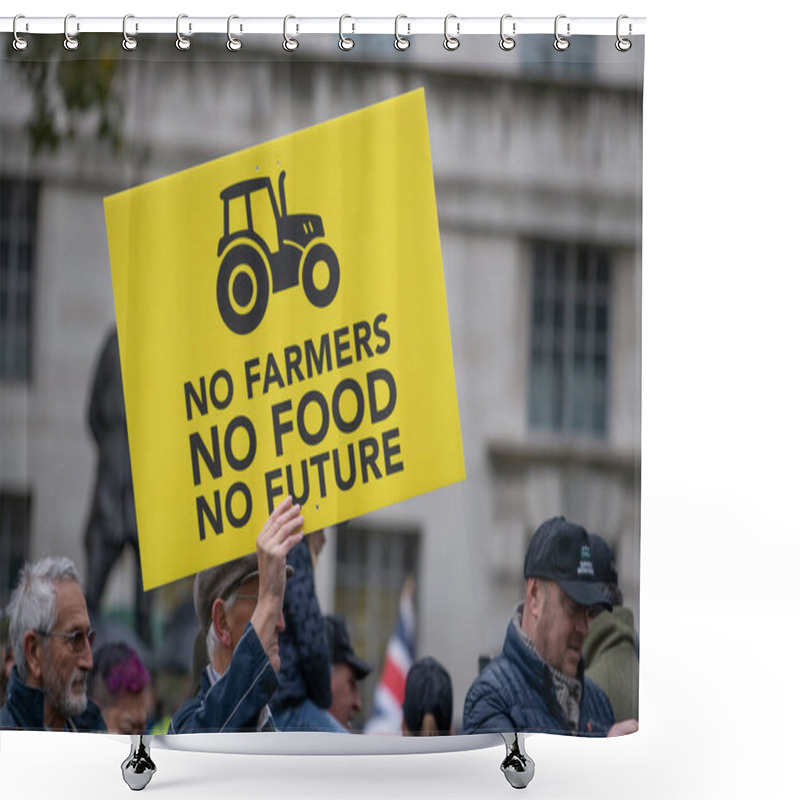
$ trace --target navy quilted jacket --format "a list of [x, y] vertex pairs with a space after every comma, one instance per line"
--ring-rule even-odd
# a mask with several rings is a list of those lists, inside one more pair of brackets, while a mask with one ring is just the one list
[[583, 660], [579, 666], [578, 677], [584, 683], [578, 731], [573, 731], [557, 701], [550, 669], [526, 647], [512, 619], [508, 627], [502, 654], [489, 664], [472, 684], [465, 701], [463, 724], [464, 734], [498, 732], [535, 732], [597, 736], [605, 736], [615, 720], [608, 698], [599, 687], [583, 675]]
[[[16, 665], [11, 672], [4, 705], [0, 709], [0, 728], [16, 728], [32, 730], [44, 730], [44, 720], [45, 695], [42, 690], [27, 685], [21, 680]], [[80, 715], [69, 719], [65, 725], [65, 730], [86, 731], [106, 731], [106, 726], [98, 706], [92, 701], [88, 699], [86, 710]]]
[[287, 561], [294, 569], [294, 575], [286, 584], [283, 607], [286, 629], [279, 635], [280, 671], [280, 687], [270, 700], [270, 707], [275, 714], [298, 705], [308, 698], [323, 710], [329, 708], [332, 702], [331, 689], [330, 658], [325, 625], [315, 592], [313, 566], [308, 542], [305, 538], [288, 553]]

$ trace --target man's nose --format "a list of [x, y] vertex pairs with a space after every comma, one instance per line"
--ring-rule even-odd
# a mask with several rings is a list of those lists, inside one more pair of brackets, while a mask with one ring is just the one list
[[577, 614], [575, 618], [575, 630], [585, 637], [588, 636], [588, 627], [589, 621], [588, 612], [588, 608], [584, 608], [582, 613]]
[[282, 609], [281, 609], [278, 622], [277, 627], [278, 632], [283, 632], [286, 627], [284, 615]]
[[354, 694], [354, 698], [353, 707], [355, 711], [360, 712], [362, 708], [362, 703], [360, 693], [357, 689]]
[[78, 664], [79, 667], [88, 671], [91, 671], [93, 667], [93, 660], [91, 646], [87, 643], [79, 657]]

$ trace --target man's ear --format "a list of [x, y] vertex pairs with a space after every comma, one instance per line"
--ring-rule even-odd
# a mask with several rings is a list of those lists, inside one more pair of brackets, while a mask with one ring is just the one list
[[220, 598], [216, 598], [212, 606], [212, 623], [220, 643], [228, 647], [232, 647], [232, 634], [231, 634], [225, 608], [225, 602]]
[[40, 687], [42, 680], [44, 652], [44, 641], [32, 631], [27, 631], [23, 640], [23, 656], [25, 660], [27, 671], [27, 678], [36, 685]]
[[525, 602], [527, 611], [535, 618], [539, 616], [543, 607], [546, 587], [542, 580], [535, 578], [528, 578], [526, 584]]

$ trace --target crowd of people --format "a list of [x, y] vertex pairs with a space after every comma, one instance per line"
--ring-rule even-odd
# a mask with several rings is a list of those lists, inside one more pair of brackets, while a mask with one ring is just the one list
[[[256, 538], [254, 553], [196, 574], [192, 599], [200, 628], [196, 650], [198, 678], [196, 692], [171, 713], [165, 730], [176, 733], [238, 731], [322, 731], [348, 733], [363, 707], [359, 684], [373, 669], [355, 653], [344, 616], [321, 614], [314, 587], [314, 564], [325, 538], [321, 532], [304, 536], [302, 509], [286, 497], [274, 510]], [[501, 653], [479, 672], [467, 693], [463, 711], [463, 733], [542, 732], [596, 736], [624, 735], [638, 729], [638, 642], [631, 610], [624, 606], [611, 549], [602, 538], [559, 516], [543, 523], [531, 538], [524, 561], [525, 592], [509, 623]], [[92, 649], [94, 634], [79, 574], [68, 558], [48, 558], [23, 566], [7, 610], [9, 641], [2, 674], [7, 684], [0, 713], [0, 727], [137, 734], [154, 731], [149, 715], [153, 696], [151, 676], [133, 648], [119, 641]], [[453, 686], [447, 668], [430, 656], [415, 661], [406, 675], [402, 711], [402, 735], [449, 735], [453, 733]]]

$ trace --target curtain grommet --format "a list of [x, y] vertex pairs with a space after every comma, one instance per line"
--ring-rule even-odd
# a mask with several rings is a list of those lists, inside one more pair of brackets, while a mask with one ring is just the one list
[[[24, 51], [28, 46], [29, 42], [20, 36], [18, 30], [18, 21], [27, 18], [23, 15], [19, 14], [14, 16], [12, 29], [13, 35], [13, 40], [12, 44], [14, 49], [18, 51]], [[27, 32], [27, 24], [26, 22], [25, 27]]]
[[[128, 33], [127, 28], [128, 20], [136, 18], [131, 14], [127, 14], [123, 17], [122, 28], [122, 33], [123, 37], [121, 45], [127, 52], [136, 49], [138, 43], [136, 38]], [[138, 31], [138, 23], [135, 23], [134, 30]]]
[[[284, 18], [283, 29], [283, 41], [282, 45], [284, 50], [288, 52], [294, 52], [299, 46], [299, 40], [288, 35], [288, 24], [290, 20], [294, 20], [297, 18], [292, 15], [288, 15]], [[296, 24], [296, 32], [299, 32], [299, 25]]]
[[[181, 24], [181, 20], [189, 18], [187, 14], [179, 14], [176, 20], [176, 48], [182, 51], [188, 50], [191, 45], [190, 39], [183, 35], [180, 28]], [[189, 23], [189, 31], [191, 34], [191, 23]]]
[[[568, 39], [560, 35], [558, 28], [559, 26], [559, 20], [568, 18], [564, 14], [560, 14], [555, 17], [554, 26], [554, 47], [557, 51], [562, 52], [568, 49], [570, 43]], [[567, 21], [567, 36], [569, 36], [571, 31], [571, 24]]]
[[[75, 14], [67, 14], [64, 19], [64, 40], [63, 45], [66, 50], [73, 51], [79, 47], [79, 41], [76, 35], [70, 34], [68, 29], [69, 25], [69, 20], [77, 18]], [[78, 33], [80, 29], [80, 24], [76, 22], [76, 33]]]
[[[409, 38], [401, 36], [399, 32], [399, 23], [401, 19], [407, 19], [406, 15], [402, 14], [395, 17], [395, 37], [394, 46], [397, 51], [404, 51], [409, 48], [411, 43]], [[410, 23], [407, 23], [407, 36], [410, 35]]]
[[516, 44], [516, 40], [512, 37], [516, 32], [516, 23], [512, 22], [512, 35], [506, 34], [504, 28], [506, 19], [512, 19], [512, 14], [505, 14], [501, 16], [500, 23], [500, 38], [499, 47], [506, 52], [513, 50]]
[[[241, 40], [233, 36], [231, 27], [233, 20], [239, 19], [238, 15], [229, 15], [227, 22], [227, 39], [226, 46], [229, 51], [235, 52], [241, 49], [243, 45]], [[241, 25], [240, 27], [240, 33], [241, 31]]]
[[[339, 39], [338, 46], [343, 51], [349, 51], [354, 48], [355, 42], [353, 39], [344, 35], [343, 28], [344, 20], [353, 18], [349, 14], [345, 14], [340, 17], [339, 24]], [[353, 33], [355, 29], [354, 23], [352, 26]]]
[[451, 19], [457, 19], [456, 14], [449, 14], [445, 16], [444, 25], [444, 38], [443, 45], [445, 49], [451, 52], [457, 50], [460, 45], [460, 41], [458, 37], [460, 30], [460, 23], [456, 21], [456, 35], [454, 36], [449, 33], [448, 26]]
[[[632, 43], [630, 39], [622, 37], [621, 32], [621, 20], [630, 18], [626, 15], [621, 15], [617, 17], [616, 28], [616, 38], [615, 47], [620, 52], [626, 52], [630, 50], [632, 46]], [[632, 31], [632, 26], [629, 22], [628, 27], [628, 35], [630, 35]]]

